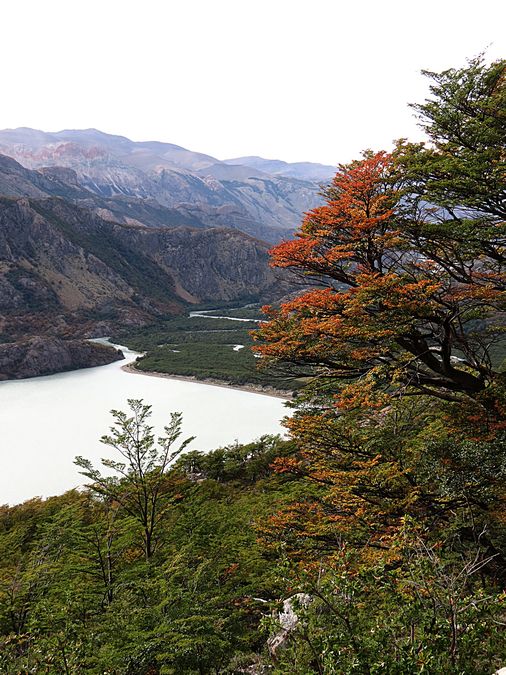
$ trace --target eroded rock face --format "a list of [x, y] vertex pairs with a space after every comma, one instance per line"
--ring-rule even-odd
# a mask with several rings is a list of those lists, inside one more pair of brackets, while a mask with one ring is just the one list
[[0, 380], [21, 379], [82, 368], [104, 365], [124, 358], [123, 353], [113, 347], [84, 340], [63, 340], [56, 338], [41, 336], [36, 336], [20, 342], [3, 344], [0, 345]]
[[40, 200], [4, 198], [0, 197], [0, 335], [9, 342], [23, 336], [47, 334], [68, 337], [107, 334], [93, 331], [92, 323], [110, 322], [114, 325], [142, 325], [160, 317], [183, 313], [186, 303], [252, 301], [270, 302], [285, 293], [285, 285], [268, 265], [268, 245], [239, 231], [216, 228], [160, 228], [123, 225], [103, 220], [89, 211], [62, 199], [50, 198]]

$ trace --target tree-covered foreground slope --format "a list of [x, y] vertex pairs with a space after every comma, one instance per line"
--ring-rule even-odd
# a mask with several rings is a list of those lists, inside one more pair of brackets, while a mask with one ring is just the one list
[[[95, 489], [82, 493], [74, 491], [45, 501], [35, 500], [1, 512], [0, 629], [0, 672], [75, 673], [235, 672], [235, 665], [257, 659], [254, 653], [261, 652], [268, 630], [259, 626], [270, 602], [282, 593], [275, 554], [263, 548], [257, 540], [253, 522], [267, 519], [274, 503], [284, 503], [305, 488], [294, 478], [274, 475], [268, 467], [276, 456], [290, 452], [290, 443], [267, 437], [247, 446], [236, 445], [205, 455], [194, 452], [180, 459], [172, 470], [163, 472], [171, 443], [162, 442], [157, 455], [152, 453], [150, 434], [139, 430], [147, 421], [145, 409], [134, 403], [136, 411], [131, 418], [119, 416], [118, 435], [140, 432], [130, 449], [123, 481], [96, 478]], [[175, 417], [167, 438], [175, 442], [178, 426]], [[115, 435], [114, 439], [127, 454], [128, 441]]]
[[130, 413], [115, 412], [113, 431], [104, 441], [118, 453], [102, 470], [81, 458], [76, 461], [91, 483], [87, 491], [3, 509], [0, 521], [0, 592], [1, 666], [6, 673], [182, 673], [407, 674], [412, 673], [489, 675], [506, 663], [506, 413], [506, 385], [500, 364], [505, 310], [504, 234], [506, 98], [505, 61], [488, 65], [479, 57], [463, 68], [432, 75], [432, 99], [417, 108], [433, 142], [428, 146], [399, 143], [394, 153], [367, 153], [361, 160], [340, 168], [321, 208], [309, 212], [294, 240], [274, 248], [273, 263], [292, 271], [312, 288], [270, 314], [255, 337], [262, 364], [310, 381], [291, 403], [290, 442], [266, 437], [253, 444], [179, 456], [179, 416], [173, 416], [158, 442], [154, 440], [145, 404], [133, 401]]

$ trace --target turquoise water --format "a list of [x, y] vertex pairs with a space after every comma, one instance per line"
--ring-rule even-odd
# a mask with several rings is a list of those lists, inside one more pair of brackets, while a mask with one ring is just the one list
[[190, 449], [209, 450], [235, 441], [248, 442], [266, 433], [283, 433], [280, 420], [288, 413], [281, 399], [228, 388], [124, 372], [120, 367], [136, 358], [137, 354], [124, 349], [126, 360], [105, 366], [44, 377], [0, 383], [0, 503], [17, 503], [33, 497], [54, 495], [81, 484], [82, 479], [73, 463], [75, 455], [82, 455], [96, 462], [102, 457], [114, 457], [114, 451], [99, 442], [100, 436], [108, 431], [111, 421], [109, 411], [113, 408], [127, 410], [127, 398], [141, 398], [153, 406], [153, 426], [161, 432], [172, 411], [182, 411], [184, 436], [197, 436]]

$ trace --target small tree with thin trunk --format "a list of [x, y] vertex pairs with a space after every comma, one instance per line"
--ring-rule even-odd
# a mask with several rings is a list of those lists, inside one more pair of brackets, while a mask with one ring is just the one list
[[113, 471], [113, 475], [103, 475], [100, 470], [92, 465], [91, 461], [80, 456], [76, 457], [75, 464], [81, 469], [80, 473], [92, 482], [88, 486], [93, 492], [117, 503], [140, 525], [143, 551], [146, 561], [150, 560], [156, 548], [156, 536], [159, 524], [170, 502], [170, 496], [164, 489], [165, 475], [173, 460], [184, 450], [194, 437], [187, 438], [177, 448], [173, 448], [181, 433], [182, 417], [181, 413], [172, 413], [169, 425], [164, 427], [164, 435], [159, 437], [156, 443], [153, 427], [148, 424], [151, 413], [152, 406], [144, 404], [142, 400], [128, 399], [131, 415], [117, 410], [110, 411], [115, 421], [108, 434], [102, 437], [101, 442], [117, 450], [124, 460], [101, 459], [102, 465]]

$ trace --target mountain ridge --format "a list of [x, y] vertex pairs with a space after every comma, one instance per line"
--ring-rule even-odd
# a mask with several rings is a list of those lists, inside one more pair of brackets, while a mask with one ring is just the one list
[[[5, 354], [7, 376], [14, 377], [25, 348], [15, 346], [24, 340], [38, 337], [69, 340], [114, 334], [118, 327], [138, 327], [185, 312], [190, 305], [276, 300], [291, 288], [274, 274], [268, 265], [269, 244], [288, 235], [294, 215], [313, 201], [317, 185], [296, 178], [276, 177], [256, 169], [227, 165], [214, 158], [173, 145], [154, 142], [139, 143], [91, 129], [84, 133], [78, 130], [52, 134], [24, 128], [0, 132], [0, 160], [0, 343], [10, 344]], [[48, 342], [37, 338], [29, 350], [29, 359], [47, 362]], [[76, 358], [65, 362], [83, 365], [96, 362], [92, 350], [83, 349], [83, 362]]]
[[48, 169], [59, 167], [74, 170], [76, 183], [96, 197], [105, 198], [126, 197], [144, 201], [153, 199], [160, 207], [174, 209], [187, 217], [197, 217], [204, 225], [234, 227], [273, 243], [290, 236], [304, 213], [320, 204], [320, 181], [305, 180], [303, 164], [285, 166], [285, 176], [278, 166], [278, 176], [254, 167], [235, 164], [171, 144], [154, 141], [135, 142], [125, 137], [108, 134], [95, 129], [83, 130], [68, 130], [48, 133], [27, 128], [0, 130], [0, 152], [13, 158], [26, 168], [34, 170]]
[[282, 160], [272, 159], [268, 159], [257, 156], [246, 156], [222, 160], [227, 164], [233, 166], [243, 166], [269, 174], [277, 176], [282, 176], [324, 183], [329, 183], [336, 171], [336, 167], [312, 162], [287, 162]]

